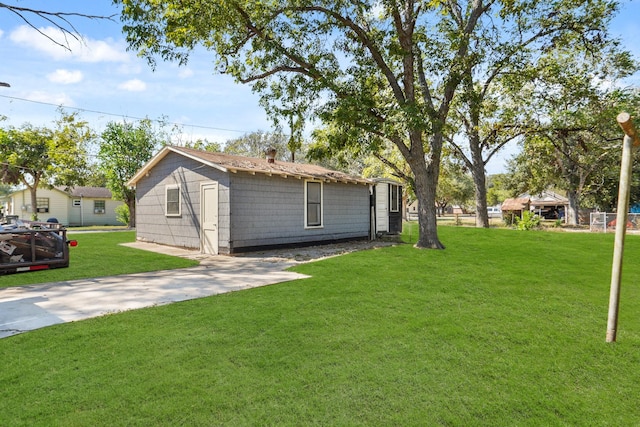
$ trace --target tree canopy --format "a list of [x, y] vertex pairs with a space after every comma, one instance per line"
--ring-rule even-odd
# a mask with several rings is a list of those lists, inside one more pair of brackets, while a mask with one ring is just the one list
[[617, 2], [609, 0], [562, 0], [544, 1], [516, 0], [387, 0], [383, 1], [311, 0], [273, 0], [267, 1], [239, 0], [211, 1], [197, 0], [114, 0], [122, 6], [122, 18], [129, 45], [153, 65], [158, 58], [186, 63], [193, 48], [203, 46], [213, 53], [218, 71], [232, 75], [238, 82], [250, 84], [261, 96], [261, 102], [270, 113], [314, 118], [333, 125], [326, 141], [336, 147], [375, 151], [389, 142], [396, 147], [411, 170], [420, 207], [418, 212], [420, 235], [416, 247], [444, 248], [437, 235], [436, 194], [441, 157], [452, 105], [468, 72], [488, 76], [518, 72], [525, 65], [535, 63], [543, 52], [561, 45], [593, 44], [606, 37], [607, 22], [616, 10]]
[[135, 189], [129, 188], [125, 183], [148, 161], [163, 142], [163, 134], [153, 129], [151, 121], [146, 119], [135, 124], [128, 122], [109, 122], [102, 133], [98, 157], [100, 161], [100, 167], [106, 177], [107, 186], [111, 191], [114, 198], [124, 201], [129, 209], [129, 227], [135, 227]]
[[82, 183], [87, 171], [87, 157], [86, 148], [95, 136], [86, 122], [79, 120], [76, 114], [67, 114], [61, 110], [61, 116], [54, 129], [33, 126], [27, 123], [19, 128], [0, 129], [0, 182], [12, 185], [22, 184], [30, 190], [32, 215], [33, 220], [38, 219], [37, 212], [37, 190], [39, 186], [63, 186], [68, 187]]
[[607, 169], [619, 170], [622, 136], [615, 117], [623, 110], [636, 111], [640, 108], [640, 95], [637, 90], [620, 89], [615, 83], [618, 79], [636, 71], [639, 66], [624, 53], [615, 50], [594, 54], [578, 55], [574, 50], [558, 50], [540, 61], [541, 72], [528, 86], [527, 95], [532, 132], [528, 132], [524, 140], [523, 151], [514, 165], [530, 171], [522, 176], [529, 192], [537, 193], [552, 185], [566, 192], [569, 202], [568, 223], [574, 225], [579, 223], [579, 213], [582, 197], [590, 193], [593, 199], [603, 199], [602, 191], [608, 191], [604, 185]]
[[288, 138], [280, 133], [271, 133], [259, 131], [249, 133], [237, 138], [231, 139], [226, 141], [223, 151], [228, 154], [232, 154], [237, 155], [260, 158], [265, 158], [265, 152], [268, 148], [272, 148], [276, 150], [277, 159], [284, 161], [291, 161], [292, 155], [289, 151], [288, 144]]

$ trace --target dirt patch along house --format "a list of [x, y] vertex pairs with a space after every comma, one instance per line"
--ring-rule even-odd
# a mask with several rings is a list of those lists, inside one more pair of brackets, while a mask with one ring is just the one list
[[136, 210], [137, 240], [188, 248], [199, 248], [203, 253], [229, 254], [271, 247], [315, 244], [369, 238], [374, 228], [371, 204], [372, 181], [313, 165], [293, 163], [208, 152], [181, 147], [166, 146], [127, 182], [136, 188]]

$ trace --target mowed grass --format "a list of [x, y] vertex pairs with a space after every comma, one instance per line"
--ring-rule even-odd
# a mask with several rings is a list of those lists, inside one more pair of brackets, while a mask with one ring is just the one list
[[534, 232], [442, 226], [439, 235], [448, 248], [444, 251], [418, 250], [408, 244], [347, 255], [294, 267], [313, 278], [51, 327], [0, 340], [0, 425], [24, 426], [176, 426], [309, 425], [382, 426], [628, 426], [640, 424], [640, 291], [640, 240], [635, 235], [627, 238], [618, 343], [605, 344], [606, 323], [613, 241], [613, 235]]
[[68, 232], [67, 239], [78, 240], [78, 247], [69, 247], [70, 257], [70, 267], [6, 275], [0, 275], [0, 287], [35, 284], [46, 282], [54, 282], [151, 271], [182, 268], [198, 265], [198, 261], [179, 258], [122, 246], [120, 243], [135, 242], [135, 231], [119, 231], [117, 232], [82, 233]]

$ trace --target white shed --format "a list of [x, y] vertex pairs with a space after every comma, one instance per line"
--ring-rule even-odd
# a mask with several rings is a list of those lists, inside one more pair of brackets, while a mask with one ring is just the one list
[[388, 179], [376, 179], [374, 188], [375, 204], [375, 227], [376, 233], [387, 234], [400, 234], [402, 231], [402, 187], [400, 183], [396, 181]]

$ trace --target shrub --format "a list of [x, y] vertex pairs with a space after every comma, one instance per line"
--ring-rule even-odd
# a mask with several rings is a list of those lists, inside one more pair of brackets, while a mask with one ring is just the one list
[[115, 209], [116, 217], [117, 221], [126, 225], [128, 225], [130, 217], [129, 210], [128, 206], [125, 204], [124, 204], [117, 206]]
[[523, 211], [522, 218], [516, 218], [515, 225], [518, 230], [529, 230], [539, 228], [541, 222], [539, 216], [534, 213], [530, 211]]
[[503, 212], [502, 220], [506, 226], [513, 226], [516, 222], [517, 218], [513, 212], [507, 212], [505, 213]]

